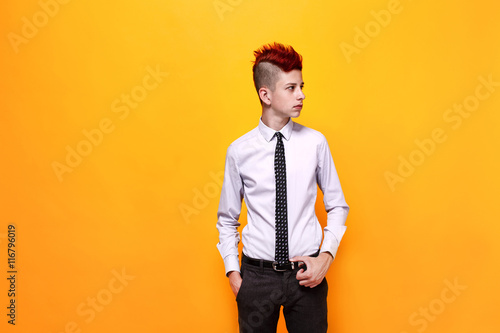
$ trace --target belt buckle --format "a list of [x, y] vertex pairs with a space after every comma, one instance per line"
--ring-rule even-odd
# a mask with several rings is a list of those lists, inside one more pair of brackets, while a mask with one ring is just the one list
[[[274, 270], [278, 272], [283, 272], [287, 270], [288, 269], [280, 269], [276, 267], [280, 265], [279, 264], [277, 261], [274, 261], [272, 264], [273, 271]], [[294, 268], [294, 262], [290, 262], [291, 269], [293, 270]]]

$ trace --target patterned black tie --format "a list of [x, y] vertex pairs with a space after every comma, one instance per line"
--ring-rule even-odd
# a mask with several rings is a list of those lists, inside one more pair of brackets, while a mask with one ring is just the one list
[[287, 213], [286, 170], [286, 168], [284, 147], [282, 139], [283, 135], [277, 131], [275, 135], [277, 139], [274, 164], [275, 170], [276, 196], [275, 218], [276, 226], [276, 237], [275, 260], [280, 264], [289, 263], [288, 240]]

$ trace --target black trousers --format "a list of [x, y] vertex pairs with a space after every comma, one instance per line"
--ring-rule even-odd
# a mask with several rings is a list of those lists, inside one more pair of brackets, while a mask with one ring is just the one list
[[295, 333], [322, 333], [327, 332], [327, 301], [328, 285], [325, 277], [322, 283], [314, 288], [300, 286], [296, 276], [299, 267], [292, 271], [277, 272], [270, 268], [257, 267], [243, 262], [241, 267], [242, 283], [236, 299], [238, 310], [238, 317], [240, 333], [259, 333], [276, 332], [281, 306], [282, 306], [288, 332]]

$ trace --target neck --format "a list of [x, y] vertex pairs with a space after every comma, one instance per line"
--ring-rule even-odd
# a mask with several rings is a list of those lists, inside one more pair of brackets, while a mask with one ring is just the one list
[[288, 117], [285, 118], [281, 117], [272, 116], [267, 113], [263, 112], [262, 117], [262, 121], [265, 125], [274, 130], [277, 131], [281, 130], [288, 122], [291, 119]]

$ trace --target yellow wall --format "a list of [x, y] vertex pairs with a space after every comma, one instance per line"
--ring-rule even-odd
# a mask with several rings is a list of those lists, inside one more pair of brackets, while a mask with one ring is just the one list
[[[298, 121], [327, 135], [350, 209], [348, 229], [329, 274], [330, 331], [359, 333], [498, 332], [499, 197], [500, 4], [493, 0], [460, 2], [415, 0], [315, 1], [211, 0], [199, 1], [101, 1], [36, 0], [6, 2], [0, 12], [0, 107], [1, 172], [0, 181], [0, 325], [2, 332], [237, 332], [236, 308], [217, 248], [216, 216], [226, 149], [231, 142], [257, 125], [260, 109], [251, 78], [252, 50], [272, 40], [292, 44], [304, 57], [305, 107]], [[15, 225], [15, 298], [8, 296], [7, 254], [9, 225]], [[7, 324], [10, 299], [16, 302], [16, 326]], [[325, 215], [318, 204], [318, 213], [324, 223]]]

